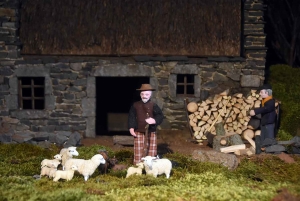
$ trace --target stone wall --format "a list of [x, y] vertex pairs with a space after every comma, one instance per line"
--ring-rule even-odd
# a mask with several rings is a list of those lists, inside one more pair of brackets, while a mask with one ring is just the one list
[[[95, 137], [96, 99], [95, 89], [96, 78], [101, 76], [120, 77], [145, 76], [150, 78], [150, 83], [157, 89], [153, 98], [163, 110], [165, 119], [159, 129], [181, 129], [187, 125], [183, 98], [176, 96], [176, 74], [194, 74], [195, 82], [194, 88], [195, 92], [194, 97], [188, 99], [192, 101], [199, 101], [229, 88], [233, 92], [247, 92], [251, 88], [259, 87], [264, 81], [265, 58], [266, 54], [263, 14], [264, 5], [262, 0], [248, 0], [244, 1], [243, 35], [245, 40], [241, 42], [244, 48], [241, 52], [242, 57], [208, 57], [204, 58], [172, 57], [154, 57], [148, 56], [108, 58], [94, 57], [52, 57], [46, 56], [42, 57], [24, 56], [20, 55], [21, 42], [18, 36], [20, 4], [19, 0], [10, 0], [0, 3], [0, 102], [0, 142], [20, 142], [24, 141], [35, 142], [52, 139], [52, 143], [66, 144], [72, 136], [91, 137]], [[38, 76], [45, 77], [45, 110], [20, 110], [18, 106], [18, 91], [17, 84], [19, 76], [28, 76], [33, 77]], [[72, 145], [79, 142], [73, 140]], [[61, 139], [61, 135], [66, 137]]]

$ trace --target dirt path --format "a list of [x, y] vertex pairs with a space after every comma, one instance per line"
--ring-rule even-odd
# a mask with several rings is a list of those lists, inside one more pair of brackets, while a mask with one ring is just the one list
[[[176, 152], [188, 155], [192, 153], [195, 149], [211, 149], [210, 147], [206, 145], [206, 142], [204, 145], [200, 145], [196, 143], [194, 143], [188, 129], [183, 129], [185, 130], [159, 130], [158, 133], [158, 155], [162, 155], [166, 153], [174, 153]], [[110, 148], [115, 151], [122, 149], [128, 149], [133, 150], [133, 146], [126, 146], [114, 145], [112, 136], [105, 136], [97, 135], [97, 137], [95, 138], [88, 138], [82, 139], [81, 143], [85, 146], [87, 146], [95, 144], [102, 145]], [[128, 135], [129, 137], [129, 132]]]
[[[208, 146], [206, 140], [201, 146], [193, 141], [190, 133], [188, 129], [182, 130], [158, 130], [158, 154], [161, 156], [167, 153], [179, 153], [187, 155], [191, 155], [193, 151], [198, 149], [205, 150], [212, 150], [211, 146]], [[84, 146], [88, 146], [96, 144], [111, 148], [114, 151], [116, 151], [124, 149], [133, 150], [133, 146], [127, 146], [115, 145], [113, 141], [113, 136], [105, 136], [97, 135], [97, 138], [88, 138], [82, 139], [82, 143]], [[287, 163], [291, 163], [295, 162], [290, 155], [285, 153], [275, 154], [277, 156], [283, 161]], [[255, 155], [251, 156], [251, 158], [257, 158], [255, 157], [264, 158], [269, 156], [273, 154], [261, 153], [263, 154]], [[248, 143], [246, 146], [250, 146]]]

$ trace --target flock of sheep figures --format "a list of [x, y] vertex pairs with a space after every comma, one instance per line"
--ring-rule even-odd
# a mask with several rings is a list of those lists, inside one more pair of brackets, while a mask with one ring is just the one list
[[[44, 159], [41, 163], [41, 170], [40, 177], [45, 176], [52, 178], [56, 182], [61, 179], [64, 179], [68, 181], [72, 179], [76, 170], [79, 174], [83, 175], [85, 181], [87, 181], [89, 178], [102, 163], [105, 168], [105, 174], [110, 161], [105, 151], [99, 151], [99, 154], [95, 154], [92, 158], [88, 160], [82, 159], [73, 158], [73, 156], [79, 156], [79, 154], [75, 147], [70, 147], [61, 149], [60, 153], [55, 155], [53, 159]], [[172, 168], [172, 164], [170, 160], [165, 158], [161, 159], [157, 157], [147, 156], [141, 159], [141, 162], [134, 166], [128, 168], [126, 178], [132, 175], [142, 175], [143, 169], [145, 169], [146, 174], [153, 175], [155, 178], [158, 175], [165, 174], [168, 179], [170, 176], [171, 170]], [[58, 170], [58, 167], [61, 163], [62, 170]]]

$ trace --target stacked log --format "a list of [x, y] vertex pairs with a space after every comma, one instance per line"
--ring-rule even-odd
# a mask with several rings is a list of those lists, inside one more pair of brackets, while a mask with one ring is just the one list
[[[214, 150], [219, 151], [227, 147], [235, 145], [239, 145], [244, 144], [240, 135], [235, 133], [226, 133], [223, 122], [218, 122], [214, 125], [216, 129], [216, 136], [213, 137], [212, 142], [212, 146]], [[211, 133], [210, 135], [212, 135]]]
[[[257, 91], [258, 90], [251, 90], [249, 94], [245, 96], [241, 93], [236, 93], [229, 97], [229, 90], [225, 91], [199, 103], [192, 102], [187, 105], [189, 123], [192, 129], [194, 139], [201, 143], [204, 140], [213, 141], [213, 145], [214, 149], [226, 153], [233, 152], [237, 155], [245, 154], [250, 155], [255, 154], [255, 143], [253, 139], [256, 135], [260, 135], [259, 125], [260, 127], [260, 115], [251, 117], [249, 113], [251, 109], [260, 107], [262, 99]], [[225, 136], [213, 136], [218, 134], [216, 122], [222, 122], [224, 126]], [[240, 140], [242, 138], [248, 141], [251, 146], [247, 149]], [[280, 108], [277, 107], [280, 102], [276, 100], [275, 106], [277, 110]], [[231, 138], [235, 137], [234, 143], [230, 143]]]
[[[187, 106], [187, 110], [189, 111], [189, 123], [193, 130], [193, 137], [200, 142], [207, 139], [205, 135], [206, 131], [216, 135], [216, 130], [214, 126], [215, 123], [221, 121], [224, 123], [224, 129], [228, 132], [233, 132], [238, 134], [242, 136], [243, 132], [248, 128], [248, 123], [252, 117], [248, 114], [250, 110], [256, 107], [260, 107], [261, 102], [261, 98], [256, 90], [251, 90], [250, 95], [245, 96], [241, 93], [236, 93], [229, 97], [229, 89], [223, 92], [207, 99], [199, 103], [194, 102], [190, 102]], [[251, 124], [249, 127], [252, 128]]]

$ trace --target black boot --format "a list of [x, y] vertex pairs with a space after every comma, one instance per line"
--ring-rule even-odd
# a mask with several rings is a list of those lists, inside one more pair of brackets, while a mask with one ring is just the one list
[[255, 138], [255, 147], [256, 145], [255, 152], [256, 154], [260, 154], [262, 152], [261, 149], [261, 136], [260, 135], [256, 135]]

